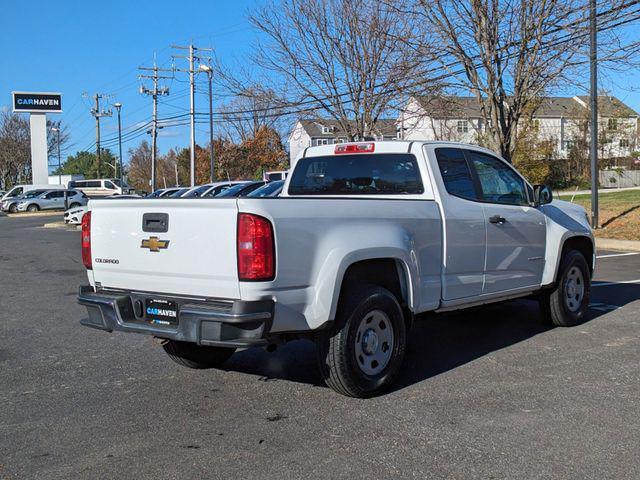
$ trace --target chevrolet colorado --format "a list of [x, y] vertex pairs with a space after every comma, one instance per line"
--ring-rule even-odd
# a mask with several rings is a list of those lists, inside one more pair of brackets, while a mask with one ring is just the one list
[[320, 371], [327, 384], [341, 394], [357, 397], [375, 396], [392, 383], [402, 365], [408, 332], [417, 314], [467, 308], [527, 296], [538, 297], [543, 318], [558, 326], [579, 324], [586, 312], [595, 262], [593, 237], [584, 208], [554, 199], [548, 186], [531, 186], [510, 164], [482, 147], [449, 142], [389, 141], [310, 147], [295, 162], [279, 197], [252, 198], [92, 200], [82, 223], [82, 256], [90, 284], [79, 288], [79, 302], [87, 307], [88, 317], [80, 323], [100, 330], [144, 333], [159, 338], [171, 359], [190, 368], [218, 367], [239, 348], [274, 345], [304, 336], [316, 340]]

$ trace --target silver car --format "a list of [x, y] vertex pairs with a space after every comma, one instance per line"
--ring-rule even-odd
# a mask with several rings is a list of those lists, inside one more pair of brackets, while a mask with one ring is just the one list
[[87, 204], [89, 199], [84, 193], [78, 190], [49, 190], [35, 197], [24, 199], [18, 202], [17, 207], [17, 212], [36, 212], [42, 210], [73, 208], [79, 207]]
[[2, 201], [0, 208], [3, 212], [16, 213], [18, 204], [19, 203], [24, 200], [34, 198], [39, 196], [43, 193], [47, 192], [48, 190], [41, 189], [39, 190], [32, 190], [20, 195], [13, 197], [8, 198]]

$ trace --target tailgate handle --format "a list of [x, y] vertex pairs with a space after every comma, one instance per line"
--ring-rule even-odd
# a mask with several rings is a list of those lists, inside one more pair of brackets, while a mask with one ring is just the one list
[[164, 213], [143, 213], [142, 228], [144, 232], [160, 233], [164, 233], [168, 232], [169, 218], [168, 214]]

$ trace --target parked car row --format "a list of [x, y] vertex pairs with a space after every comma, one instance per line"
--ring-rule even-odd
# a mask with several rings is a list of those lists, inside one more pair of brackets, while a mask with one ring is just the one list
[[[91, 196], [87, 190], [95, 186], [89, 182], [100, 182], [100, 187], [115, 185], [107, 180], [69, 182], [78, 187], [66, 189], [62, 186], [56, 185], [21, 185], [15, 187], [0, 197], [0, 209], [4, 212], [14, 213], [23, 212], [37, 212], [43, 210], [65, 209], [64, 219], [66, 223], [79, 224], [87, 208], [88, 201]], [[149, 194], [144, 198], [194, 198], [267, 197], [274, 197], [280, 194], [285, 180], [263, 181], [237, 181], [215, 182], [193, 187], [175, 187], [159, 189]], [[132, 198], [140, 198], [134, 195], [116, 193], [108, 196], [98, 195], [103, 198], [121, 199]], [[128, 186], [119, 191], [124, 192], [129, 192]]]
[[10, 213], [25, 212], [37, 212], [41, 210], [46, 210], [72, 208], [76, 208], [88, 204], [88, 198], [82, 191], [71, 189], [57, 189], [40, 189], [30, 190], [21, 195], [4, 199], [0, 205], [1, 211]]
[[260, 181], [239, 181], [217, 182], [210, 183], [189, 188], [187, 187], [174, 187], [159, 189], [147, 195], [145, 198], [217, 198], [242, 197], [246, 196], [253, 197], [279, 196], [284, 180], [268, 181], [262, 180]]

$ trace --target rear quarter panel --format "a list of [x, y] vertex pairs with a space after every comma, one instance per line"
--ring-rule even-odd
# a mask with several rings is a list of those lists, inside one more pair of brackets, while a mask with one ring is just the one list
[[268, 218], [273, 223], [276, 243], [276, 278], [271, 282], [240, 282], [240, 295], [243, 300], [258, 300], [267, 297], [276, 299], [276, 322], [272, 331], [284, 331], [313, 329], [334, 318], [342, 279], [349, 265], [360, 260], [379, 258], [393, 258], [400, 262], [406, 274], [409, 294], [408, 302], [412, 311], [422, 311], [437, 307], [440, 298], [441, 224], [439, 211], [434, 201], [426, 200], [365, 199], [351, 198], [289, 198], [242, 198], [238, 200], [238, 211], [252, 213]]

